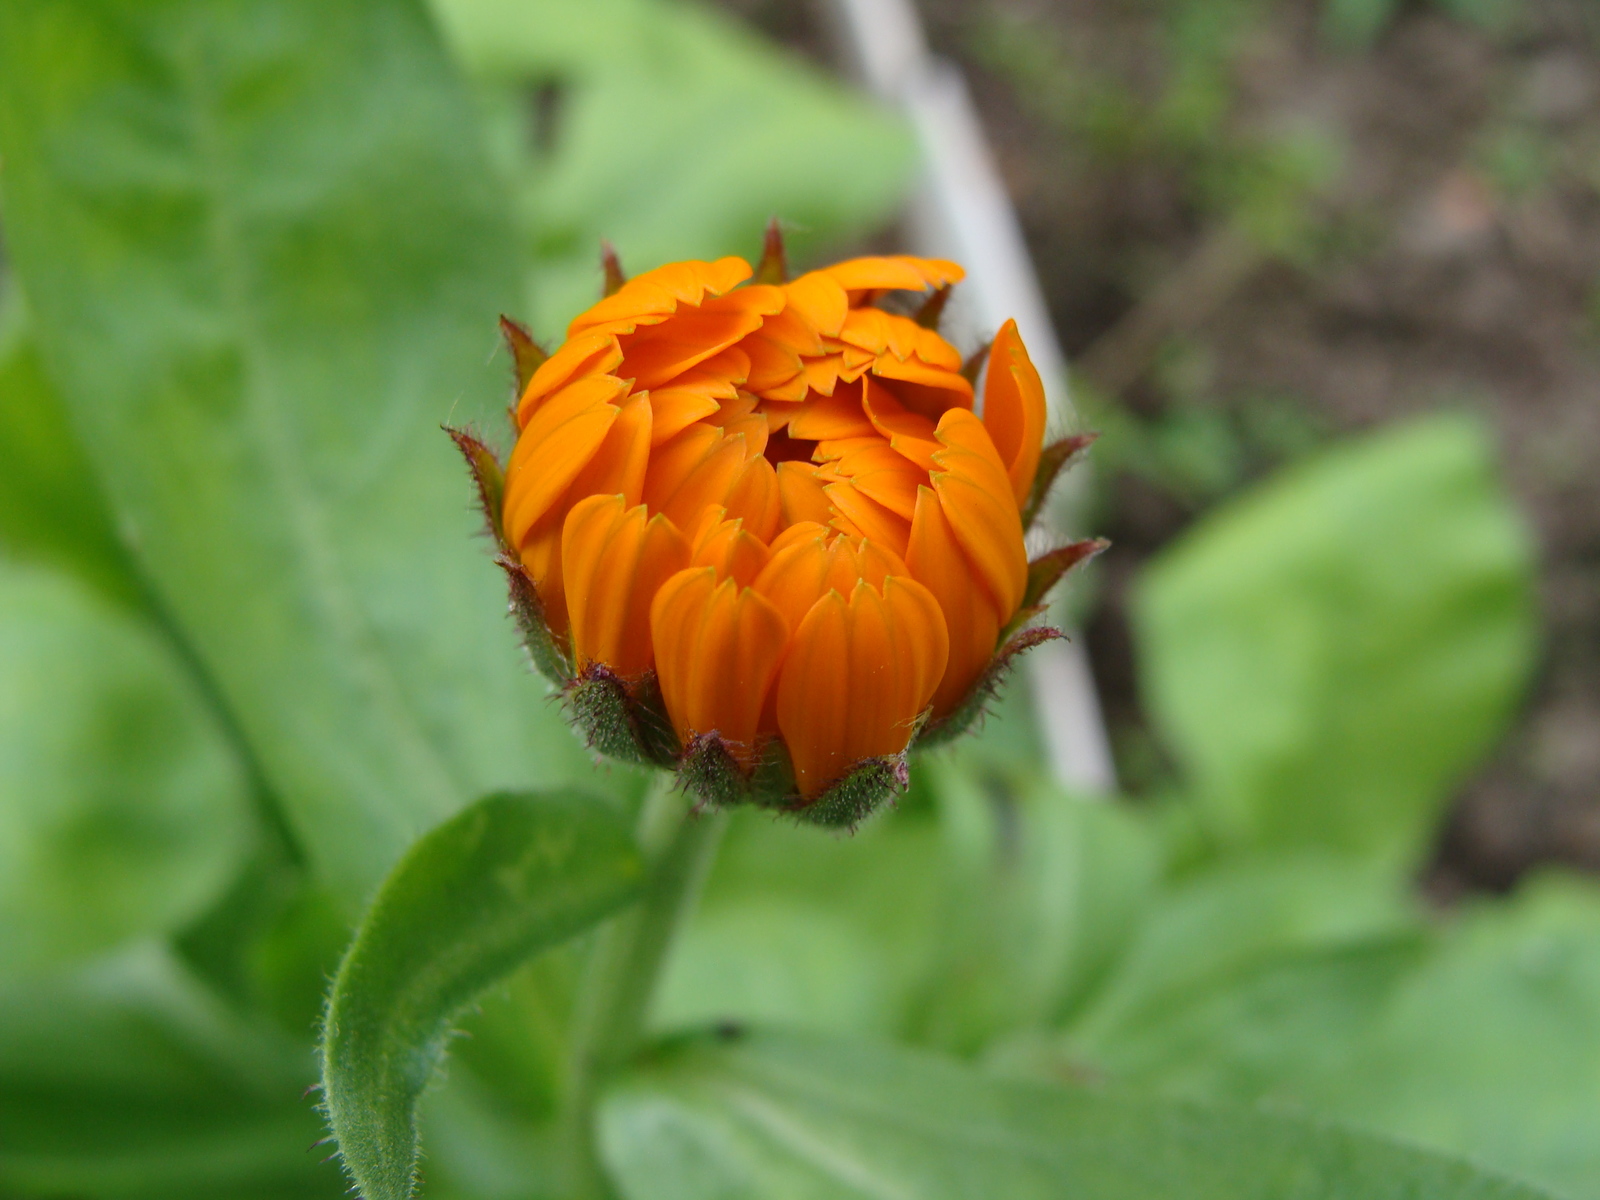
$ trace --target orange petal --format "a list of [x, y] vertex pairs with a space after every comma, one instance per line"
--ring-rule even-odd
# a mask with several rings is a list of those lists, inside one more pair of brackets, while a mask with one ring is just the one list
[[743, 519], [746, 530], [764, 542], [769, 541], [776, 533], [781, 523], [782, 507], [778, 476], [771, 463], [759, 455], [749, 458], [729, 489], [725, 503], [730, 516]]
[[932, 593], [943, 612], [949, 637], [947, 669], [933, 694], [934, 715], [945, 716], [958, 704], [994, 653], [1001, 624], [994, 601], [964, 553], [934, 491], [925, 486], [920, 489], [905, 562], [910, 574]]
[[[926, 481], [927, 475], [880, 438], [853, 440], [844, 444], [849, 447], [838, 455], [835, 468], [840, 475], [850, 478], [859, 490], [891, 511], [908, 520], [913, 516], [918, 486]], [[838, 447], [842, 443], [821, 443], [818, 448], [819, 453]]]
[[822, 440], [866, 436], [873, 433], [873, 425], [863, 412], [861, 394], [857, 387], [841, 386], [830, 396], [820, 396], [805, 405], [789, 422], [788, 431], [791, 437], [809, 440]]
[[1006, 620], [1018, 609], [1026, 586], [1027, 564], [1020, 518], [1007, 474], [980, 419], [965, 410], [956, 409], [946, 413], [937, 430], [944, 447], [934, 456], [937, 469], [930, 478], [953, 532]]
[[643, 505], [625, 508], [621, 496], [590, 496], [574, 505], [563, 524], [562, 569], [574, 654], [578, 664], [604, 663], [626, 679], [641, 676], [653, 663], [649, 615], [654, 594], [668, 577], [685, 567], [689, 557], [688, 543], [669, 520], [661, 516], [649, 517]]
[[903, 722], [921, 715], [927, 708], [947, 668], [949, 645], [947, 623], [937, 600], [928, 589], [911, 577], [890, 575], [883, 581], [882, 592], [887, 609], [894, 652], [896, 690], [892, 701], [894, 712], [910, 714]]
[[633, 277], [618, 290], [578, 316], [568, 327], [569, 340], [586, 329], [606, 324], [653, 318], [657, 320], [682, 306], [699, 304], [707, 294], [715, 296], [728, 292], [752, 274], [751, 266], [741, 258], [727, 257], [714, 262], [686, 261], [667, 264]]
[[936, 436], [936, 426], [927, 416], [906, 409], [894, 395], [868, 377], [862, 383], [862, 407], [875, 431], [888, 440], [891, 447], [923, 471], [932, 470], [934, 454], [942, 447]]
[[918, 290], [961, 281], [966, 273], [958, 264], [944, 260], [919, 258], [907, 256], [871, 256], [848, 260], [824, 269], [825, 273], [847, 291]]
[[833, 513], [822, 483], [818, 480], [816, 467], [806, 463], [787, 461], [778, 464], [776, 470], [782, 525], [789, 526], [804, 522], [814, 522], [825, 525], [832, 519]]
[[[696, 425], [656, 452], [646, 477], [644, 497], [651, 510], [663, 512], [683, 529], [693, 527], [700, 513], [709, 506], [725, 505], [731, 488], [747, 462], [745, 438], [741, 435], [724, 436], [714, 428]], [[693, 453], [675, 454], [681, 441]]]
[[812, 607], [827, 590], [826, 581], [833, 561], [826, 540], [826, 532], [821, 526], [809, 525], [800, 528], [811, 532], [774, 547], [766, 565], [749, 585], [767, 598], [784, 616], [791, 628], [797, 627]]
[[518, 404], [517, 420], [519, 428], [526, 426], [533, 413], [549, 395], [570, 381], [581, 376], [609, 374], [622, 360], [622, 352], [614, 336], [607, 334], [590, 334], [566, 342], [538, 368], [530, 379]]
[[634, 378], [636, 388], [647, 389], [665, 385], [680, 374], [734, 347], [736, 343], [761, 327], [764, 316], [783, 302], [776, 288], [745, 288], [725, 296], [710, 298], [702, 305], [679, 308], [670, 318], [620, 338], [625, 358], [618, 370], [626, 377]]
[[570, 625], [567, 608], [562, 570], [562, 540], [563, 530], [562, 513], [549, 514], [525, 534], [518, 545], [518, 554], [526, 573], [532, 581], [544, 610], [547, 625], [556, 636], [565, 639]]
[[864, 582], [856, 584], [847, 603], [835, 590], [818, 599], [796, 630], [778, 681], [776, 717], [794, 763], [797, 784], [803, 797], [816, 797], [865, 758], [896, 754], [903, 751], [945, 661], [943, 619], [935, 600], [913, 580], [889, 578], [882, 594]]
[[568, 487], [563, 499], [566, 505], [592, 494], [621, 494], [630, 508], [640, 502], [649, 459], [652, 439], [652, 406], [648, 398], [640, 395], [624, 405], [597, 451]]
[[742, 519], [723, 519], [710, 525], [695, 539], [690, 558], [691, 566], [713, 566], [719, 580], [731, 578], [742, 587], [749, 586], [768, 563], [771, 554], [763, 541], [745, 530]]
[[848, 316], [849, 306], [847, 294], [837, 280], [825, 271], [808, 272], [784, 286], [787, 302], [785, 315], [792, 315], [804, 323], [816, 336], [837, 336]]
[[1019, 509], [1026, 503], [1033, 485], [1043, 441], [1047, 412], [1044, 386], [1023, 345], [1014, 320], [1008, 320], [1001, 328], [991, 347], [984, 392], [983, 420], [1007, 474]]
[[905, 406], [936, 421], [943, 412], [953, 407], [972, 408], [974, 395], [972, 385], [957, 370], [930, 365], [916, 356], [902, 361], [884, 353], [875, 360], [872, 371], [878, 378], [895, 381], [892, 390]]
[[903, 558], [909, 537], [910, 527], [909, 521], [866, 496], [849, 479], [825, 485], [824, 490], [831, 505], [849, 524], [873, 541], [879, 542]]
[[620, 412], [611, 401], [623, 395], [627, 385], [608, 376], [586, 377], [565, 386], [538, 408], [519, 438], [507, 469], [504, 520], [509, 540], [517, 547], [598, 451]]
[[786, 649], [789, 626], [779, 611], [761, 595], [728, 579], [717, 583], [714, 568], [689, 568], [671, 577], [660, 589], [652, 606], [651, 625], [657, 652], [657, 670], [665, 705], [681, 740], [686, 742], [697, 734], [718, 732], [744, 766], [754, 762], [762, 712]]

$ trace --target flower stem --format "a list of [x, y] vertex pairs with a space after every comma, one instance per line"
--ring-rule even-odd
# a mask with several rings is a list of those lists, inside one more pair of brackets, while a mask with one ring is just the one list
[[600, 1165], [595, 1138], [595, 1106], [601, 1086], [636, 1052], [657, 980], [675, 932], [690, 913], [713, 860], [728, 819], [726, 812], [692, 813], [687, 798], [672, 789], [668, 777], [662, 775], [649, 794], [640, 815], [637, 837], [653, 861], [641, 902], [600, 930], [579, 989], [573, 1017], [573, 1032], [565, 1110], [565, 1142], [571, 1155], [572, 1195], [587, 1200], [608, 1200], [613, 1194]]

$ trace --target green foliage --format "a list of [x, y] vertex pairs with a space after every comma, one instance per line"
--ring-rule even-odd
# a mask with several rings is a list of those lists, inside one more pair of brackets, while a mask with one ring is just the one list
[[1439, 416], [1324, 455], [1210, 517], [1150, 565], [1139, 589], [1135, 613], [1148, 704], [1193, 783], [1218, 836], [1241, 843], [1333, 847], [1375, 855], [1397, 864], [1414, 861], [1453, 785], [1476, 763], [1507, 720], [1531, 668], [1534, 646], [1529, 539], [1496, 485], [1487, 437], [1475, 422]]
[[502, 585], [472, 539], [459, 462], [437, 422], [486, 412], [501, 389], [484, 371], [496, 313], [516, 293], [512, 223], [473, 126], [473, 107], [413, 5], [382, 2], [212, 3], [12, 3], [0, 15], [0, 145], [5, 149], [7, 230], [46, 362], [120, 521], [135, 533], [142, 566], [219, 687], [313, 857], [350, 904], [365, 894], [418, 830], [496, 785], [586, 775], [583, 757], [518, 661], [499, 601]]
[[443, 1058], [450, 1022], [478, 995], [536, 953], [584, 929], [636, 897], [645, 875], [625, 817], [592, 797], [577, 793], [500, 794], [481, 800], [414, 844], [379, 889], [334, 980], [325, 1022], [323, 1052], [325, 1104], [344, 1161], [366, 1200], [404, 1200], [413, 1190], [417, 1152], [416, 1103]]
[[0, 460], [7, 464], [0, 476], [0, 551], [13, 558], [41, 561], [64, 568], [109, 597], [134, 605], [143, 601], [134, 568], [116, 536], [97, 480], [76, 438], [58, 394], [48, 381], [33, 341], [20, 328], [0, 342]]
[[[1323, 32], [1336, 44], [1350, 49], [1370, 45], [1402, 9], [1399, 0], [1326, 0], [1322, 15]], [[1436, 7], [1453, 17], [1490, 32], [1502, 31], [1514, 20], [1519, 8], [1519, 0], [1434, 0]]]
[[319, 1119], [303, 1092], [316, 1076], [307, 1047], [267, 1024], [242, 1016], [165, 949], [146, 944], [54, 978], [0, 981], [0, 1193], [8, 1197], [79, 1196], [121, 1200], [335, 1200], [345, 1191], [339, 1170], [305, 1147], [319, 1136]]
[[1143, 1200], [1155, 1196], [1273, 1200], [1284, 1197], [1415, 1200], [1534, 1200], [1544, 1193], [1497, 1178], [1467, 1164], [1322, 1125], [1247, 1112], [1213, 1111], [1107, 1092], [999, 1082], [938, 1059], [844, 1041], [769, 1035], [670, 1046], [611, 1095], [602, 1114], [603, 1145], [626, 1200], [774, 1200], [902, 1196], [996, 1200], [1069, 1195], [1087, 1200]]
[[515, 187], [520, 230], [531, 251], [532, 275], [524, 309], [538, 335], [552, 338], [600, 293], [599, 243], [610, 239], [629, 271], [684, 257], [756, 256], [760, 230], [774, 215], [785, 222], [791, 252], [803, 260], [828, 243], [889, 221], [913, 165], [910, 137], [894, 120], [709, 10], [674, 0], [433, 0], [441, 25], [479, 82], [499, 161]]
[[1600, 1197], [1600, 1150], [1593, 1136], [1594, 1114], [1600, 1110], [1600, 889], [1591, 881], [1552, 875], [1528, 881], [1509, 903], [1482, 901], [1473, 904], [1425, 962], [1394, 989], [1366, 1038], [1338, 1072], [1323, 1081], [1315, 1102], [1329, 1112], [1430, 1144], [1454, 1147], [1582, 1200]]
[[241, 858], [249, 825], [248, 792], [243, 771], [221, 727], [162, 639], [139, 618], [90, 593], [83, 584], [48, 568], [16, 566], [0, 558], [0, 976], [17, 976], [94, 954], [131, 939], [171, 931], [197, 915], [222, 890]]

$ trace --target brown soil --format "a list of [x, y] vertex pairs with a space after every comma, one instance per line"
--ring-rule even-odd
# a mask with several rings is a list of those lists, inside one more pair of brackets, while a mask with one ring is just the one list
[[[1600, 12], [1584, 0], [1515, 0], [1510, 21], [1489, 32], [1447, 16], [1442, 6], [1406, 5], [1368, 47], [1340, 48], [1323, 35], [1311, 0], [1262, 0], [1225, 60], [1231, 95], [1214, 125], [1218, 142], [1303, 126], [1339, 149], [1336, 166], [1307, 196], [1299, 241], [1266, 254], [1226, 233], [1233, 210], [1204, 194], [1207, 147], [1158, 145], [1110, 155], [1085, 127], [1086, 91], [1040, 81], [1108, 77], [1137, 102], [1161, 95], [1171, 67], [1155, 0], [921, 0], [933, 46], [965, 67], [1027, 233], [1067, 352], [1129, 410], [1151, 424], [1199, 410], [1235, 430], [1237, 453], [1219, 481], [1176, 487], [1147, 472], [1110, 470], [1097, 529], [1116, 543], [1103, 562], [1104, 599], [1087, 633], [1124, 775], [1136, 782], [1157, 769], [1137, 697], [1122, 600], [1137, 565], [1221, 495], [1282, 461], [1292, 445], [1446, 403], [1472, 405], [1499, 431], [1507, 477], [1540, 540], [1546, 644], [1539, 676], [1517, 727], [1456, 803], [1428, 881], [1437, 895], [1507, 887], [1533, 864], [1556, 860], [1600, 870], [1600, 204]], [[805, 52], [821, 57], [827, 45], [805, 7], [783, 0], [725, 0], [726, 5]]]

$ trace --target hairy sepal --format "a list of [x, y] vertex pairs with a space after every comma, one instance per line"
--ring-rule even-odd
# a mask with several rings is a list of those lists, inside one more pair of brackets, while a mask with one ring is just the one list
[[653, 672], [630, 684], [604, 664], [590, 664], [566, 684], [563, 695], [571, 718], [591, 749], [610, 758], [636, 765], [670, 767], [680, 758], [677, 740], [664, 709]]
[[[1020, 612], [1030, 614], [1037, 613], [1045, 602], [1049, 593], [1067, 572], [1097, 556], [1110, 546], [1110, 542], [1102, 537], [1072, 542], [1041, 555], [1030, 563]], [[1029, 618], [1023, 616], [1020, 621], [1014, 620], [1013, 627], [1018, 627]]]
[[513, 361], [516, 397], [520, 399], [533, 375], [549, 356], [533, 337], [527, 327], [503, 314], [499, 319], [499, 327]]
[[509, 588], [509, 610], [515, 621], [522, 643], [535, 667], [552, 683], [564, 686], [573, 678], [573, 667], [563, 641], [549, 627], [542, 603], [532, 582], [522, 565], [511, 554], [503, 552], [495, 560], [506, 574]]
[[800, 821], [826, 828], [853, 830], [885, 803], [904, 792], [909, 784], [908, 755], [904, 753], [866, 759], [857, 763], [848, 774], [831, 785], [816, 800], [792, 811]]
[[1020, 629], [1008, 638], [975, 681], [959, 705], [942, 719], [928, 723], [912, 745], [917, 750], [932, 749], [948, 743], [968, 731], [988, 709], [1020, 655], [1044, 642], [1065, 638], [1061, 630], [1046, 626]]
[[444, 425], [444, 429], [463, 456], [476, 486], [479, 502], [488, 532], [495, 540], [502, 553], [509, 553], [510, 549], [505, 536], [502, 516], [504, 503], [505, 479], [504, 470], [496, 453], [470, 430]]
[[1075, 463], [1098, 438], [1099, 433], [1084, 433], [1065, 437], [1042, 448], [1030, 495], [1021, 513], [1023, 529], [1031, 529], [1041, 513], [1055, 483], [1063, 470]]
[[768, 808], [787, 809], [799, 802], [787, 749], [779, 739], [769, 738], [763, 743], [753, 765], [745, 767], [730, 745], [716, 730], [692, 736], [677, 765], [679, 787], [700, 802], [715, 807], [729, 807], [746, 804]]

